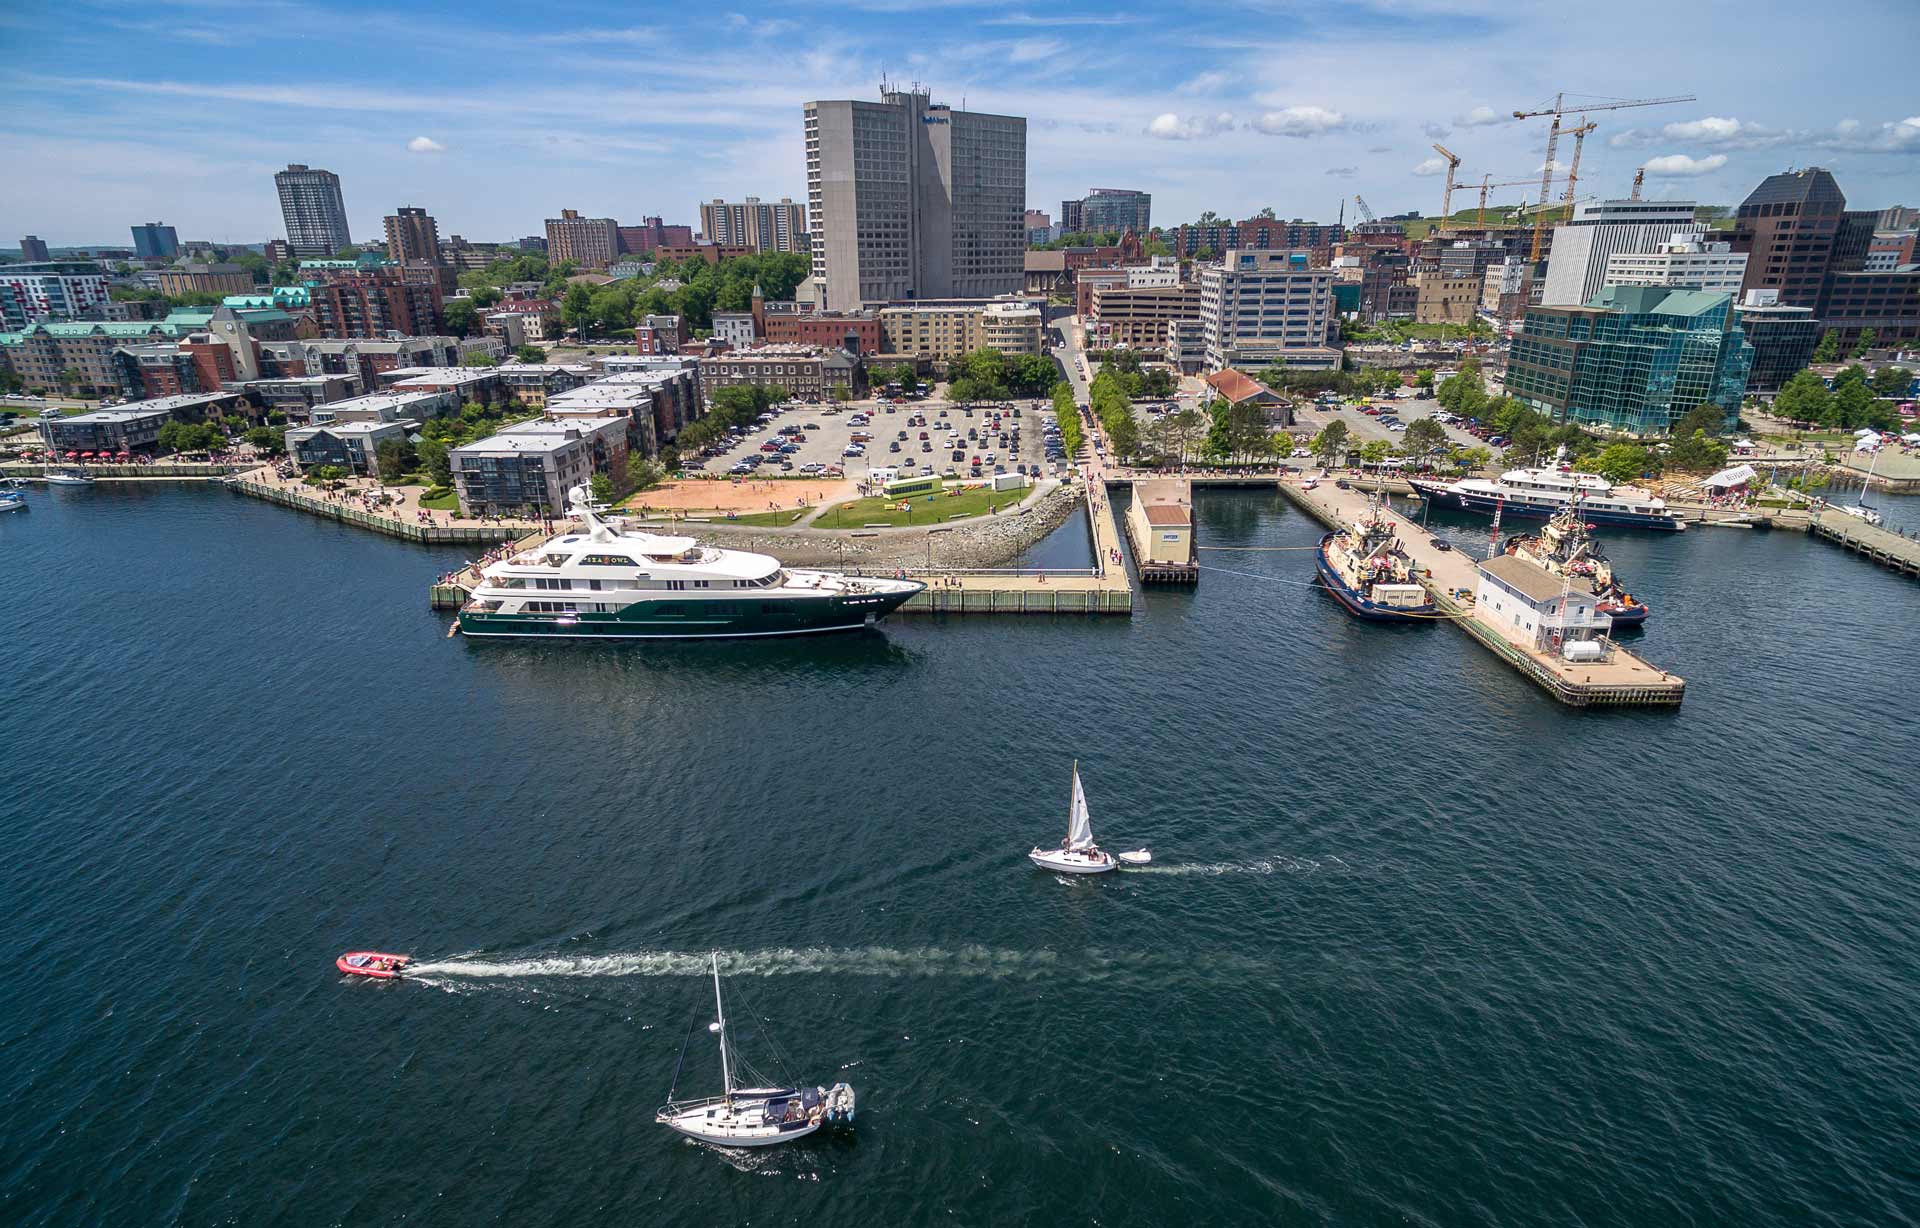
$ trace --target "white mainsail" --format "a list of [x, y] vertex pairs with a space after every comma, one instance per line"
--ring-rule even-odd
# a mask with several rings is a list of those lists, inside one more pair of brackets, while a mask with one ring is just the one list
[[1076, 764], [1073, 773], [1073, 783], [1068, 836], [1069, 848], [1076, 850], [1085, 849], [1093, 844], [1090, 820], [1090, 815]]

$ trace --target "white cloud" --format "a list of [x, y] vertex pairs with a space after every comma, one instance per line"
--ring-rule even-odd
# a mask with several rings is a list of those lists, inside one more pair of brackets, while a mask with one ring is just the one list
[[1324, 173], [1328, 177], [1351, 178], [1357, 174], [1359, 168], [1352, 166], [1337, 166], [1327, 168]]
[[1660, 178], [1696, 177], [1712, 173], [1727, 164], [1728, 158], [1723, 154], [1714, 154], [1697, 159], [1685, 154], [1674, 154], [1653, 158], [1645, 164], [1646, 173], [1651, 177]]
[[1089, 27], [1125, 25], [1140, 22], [1140, 17], [1127, 14], [1099, 15], [1036, 15], [1028, 13], [1011, 13], [1003, 16], [985, 19], [979, 24], [991, 26], [997, 25], [1038, 27], [1043, 26], [1085, 26]]
[[1193, 140], [1209, 138], [1233, 128], [1234, 118], [1231, 113], [1223, 112], [1210, 116], [1184, 116], [1168, 111], [1151, 120], [1146, 131], [1149, 136], [1166, 140]]
[[1668, 123], [1662, 129], [1664, 135], [1672, 139], [1697, 140], [1711, 143], [1724, 141], [1739, 135], [1743, 126], [1737, 118], [1726, 118], [1715, 116], [1708, 116], [1697, 120]]
[[1065, 44], [1054, 39], [1022, 39], [1014, 42], [1008, 54], [1009, 60], [1014, 63], [1027, 63], [1047, 59], [1065, 50]]
[[1815, 139], [1812, 143], [1823, 149], [1850, 152], [1877, 153], [1920, 153], [1920, 114], [1897, 121], [1882, 123], [1877, 129], [1867, 130], [1856, 120], [1844, 120], [1831, 132]]
[[1343, 113], [1315, 105], [1298, 105], [1263, 113], [1251, 121], [1251, 127], [1266, 134], [1300, 138], [1310, 138], [1344, 130], [1352, 126]]
[[1177, 87], [1176, 92], [1182, 94], [1212, 94], [1220, 91], [1231, 84], [1233, 80], [1231, 74], [1218, 70], [1207, 70], [1197, 74]]
[[1452, 129], [1447, 125], [1432, 121], [1422, 124], [1422, 133], [1433, 140], [1443, 139], [1451, 134]]
[[1511, 115], [1499, 113], [1490, 107], [1483, 105], [1474, 108], [1463, 115], [1455, 117], [1454, 122], [1459, 127], [1476, 127], [1508, 122]]
[[407, 149], [414, 153], [438, 153], [444, 151], [445, 146], [429, 137], [422, 135], [413, 138], [407, 142]]
[[1437, 157], [1431, 157], [1421, 162], [1414, 167], [1411, 173], [1417, 176], [1427, 177], [1445, 174], [1448, 164], [1444, 159]]

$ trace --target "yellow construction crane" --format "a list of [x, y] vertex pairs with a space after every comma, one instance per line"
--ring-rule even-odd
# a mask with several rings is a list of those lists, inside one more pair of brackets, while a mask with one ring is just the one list
[[1568, 208], [1567, 217], [1570, 221], [1572, 214], [1572, 206], [1576, 196], [1576, 189], [1585, 136], [1595, 130], [1598, 126], [1590, 122], [1585, 122], [1570, 131], [1575, 140], [1574, 152], [1568, 173], [1565, 201]]
[[1362, 196], [1356, 194], [1355, 199], [1358, 209], [1365, 221], [1370, 224], [1376, 222], [1376, 217]]
[[[1480, 185], [1478, 196], [1478, 206], [1476, 214], [1476, 229], [1485, 230], [1485, 214], [1488, 197], [1491, 189], [1518, 186], [1532, 186], [1533, 180], [1529, 179], [1497, 182], [1493, 182], [1488, 174]], [[1523, 199], [1521, 204], [1524, 209], [1526, 201]]]
[[1439, 143], [1434, 143], [1432, 147], [1447, 163], [1445, 184], [1443, 194], [1443, 206], [1440, 216], [1439, 229], [1452, 229], [1451, 197], [1455, 186], [1455, 175], [1461, 159]]
[[1646, 171], [1645, 165], [1637, 168], [1629, 198], [1635, 200], [1641, 199], [1642, 188]]
[[[1570, 112], [1580, 113], [1696, 101], [1696, 96], [1687, 95], [1642, 99], [1600, 100], [1566, 106], [1566, 93], [1557, 93], [1551, 105], [1533, 110], [1517, 110], [1512, 113], [1515, 119], [1521, 120], [1542, 116], [1552, 116], [1544, 163], [1541, 169], [1540, 200], [1543, 204], [1551, 199], [1552, 182], [1562, 117]], [[1547, 211], [1543, 211], [1537, 219], [1530, 258], [1537, 262], [1542, 248]]]

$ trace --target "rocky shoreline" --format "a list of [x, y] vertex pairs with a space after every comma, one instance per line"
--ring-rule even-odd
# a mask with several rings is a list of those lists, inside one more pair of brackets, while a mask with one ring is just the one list
[[[848, 531], [802, 528], [735, 527], [717, 523], [674, 523], [669, 530], [691, 536], [705, 545], [770, 554], [791, 565], [844, 567], [850, 569], [919, 569], [927, 564], [929, 527], [874, 530], [871, 536], [854, 536]], [[960, 569], [1005, 567], [1058, 528], [1083, 501], [1077, 488], [1061, 486], [1011, 514], [983, 516], [952, 526], [933, 547], [935, 567]], [[648, 527], [669, 528], [665, 523], [648, 522]]]

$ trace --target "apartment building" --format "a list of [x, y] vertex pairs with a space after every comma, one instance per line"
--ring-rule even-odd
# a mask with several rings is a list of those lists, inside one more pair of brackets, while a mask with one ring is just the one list
[[559, 218], [545, 219], [548, 260], [554, 264], [571, 261], [582, 269], [603, 269], [612, 264], [621, 251], [617, 222], [610, 218], [583, 218], [574, 209], [563, 209]]
[[648, 257], [661, 247], [692, 245], [695, 240], [693, 228], [687, 225], [667, 224], [658, 216], [644, 217], [640, 226], [616, 226], [618, 254]]
[[764, 318], [765, 338], [769, 343], [802, 344], [847, 348], [864, 356], [883, 352], [883, 333], [878, 314], [874, 311], [848, 312], [778, 312], [769, 310]]
[[330, 275], [326, 281], [310, 287], [313, 311], [323, 336], [347, 338], [380, 338], [392, 334], [421, 337], [440, 333], [443, 327], [441, 282], [430, 268], [424, 277], [404, 267], [381, 266]]
[[879, 310], [882, 353], [917, 356], [942, 363], [985, 347], [1010, 356], [1043, 352], [1041, 310], [1022, 301], [987, 302], [956, 300], [952, 301], [892, 304]]
[[809, 249], [806, 207], [787, 198], [768, 203], [751, 196], [738, 203], [718, 199], [700, 204], [700, 231], [706, 241], [717, 245], [742, 247], [753, 253], [770, 252], [806, 253]]
[[22, 324], [44, 319], [72, 319], [109, 301], [107, 276], [98, 264], [84, 261], [38, 261], [0, 266], [0, 287], [4, 287], [13, 301], [8, 315], [17, 315]]
[[804, 108], [813, 279], [824, 291], [823, 305], [830, 310], [856, 310], [867, 304], [955, 297], [983, 298], [1018, 292], [1024, 283], [1026, 127], [1024, 118], [960, 111], [933, 102], [928, 91], [888, 89], [879, 101], [810, 101]]
[[1129, 189], [1093, 188], [1082, 200], [1062, 203], [1063, 217], [1070, 213], [1076, 224], [1065, 228], [1070, 231], [1123, 233], [1130, 230], [1143, 235], [1151, 229], [1151, 194]]
[[296, 257], [331, 257], [352, 243], [339, 178], [331, 172], [295, 163], [275, 175], [276, 188], [282, 209], [289, 247]]
[[399, 262], [424, 261], [435, 264], [442, 263], [442, 251], [437, 229], [437, 222], [420, 207], [404, 206], [383, 219], [389, 259]]
[[828, 399], [835, 387], [857, 388], [864, 375], [857, 359], [840, 349], [797, 345], [769, 345], [760, 348], [702, 358], [699, 373], [703, 403], [708, 402], [719, 388], [740, 385], [782, 388], [793, 396], [807, 401]]
[[449, 462], [462, 515], [564, 516], [570, 489], [588, 485], [595, 474], [605, 474], [624, 485], [628, 452], [628, 418], [615, 417], [543, 419], [512, 425], [485, 439], [449, 450]]
[[1206, 347], [1207, 371], [1268, 366], [1280, 361], [1300, 369], [1337, 369], [1341, 352], [1330, 343], [1335, 323], [1332, 269], [1311, 267], [1306, 252], [1228, 250], [1222, 262], [1202, 269], [1200, 315]]

